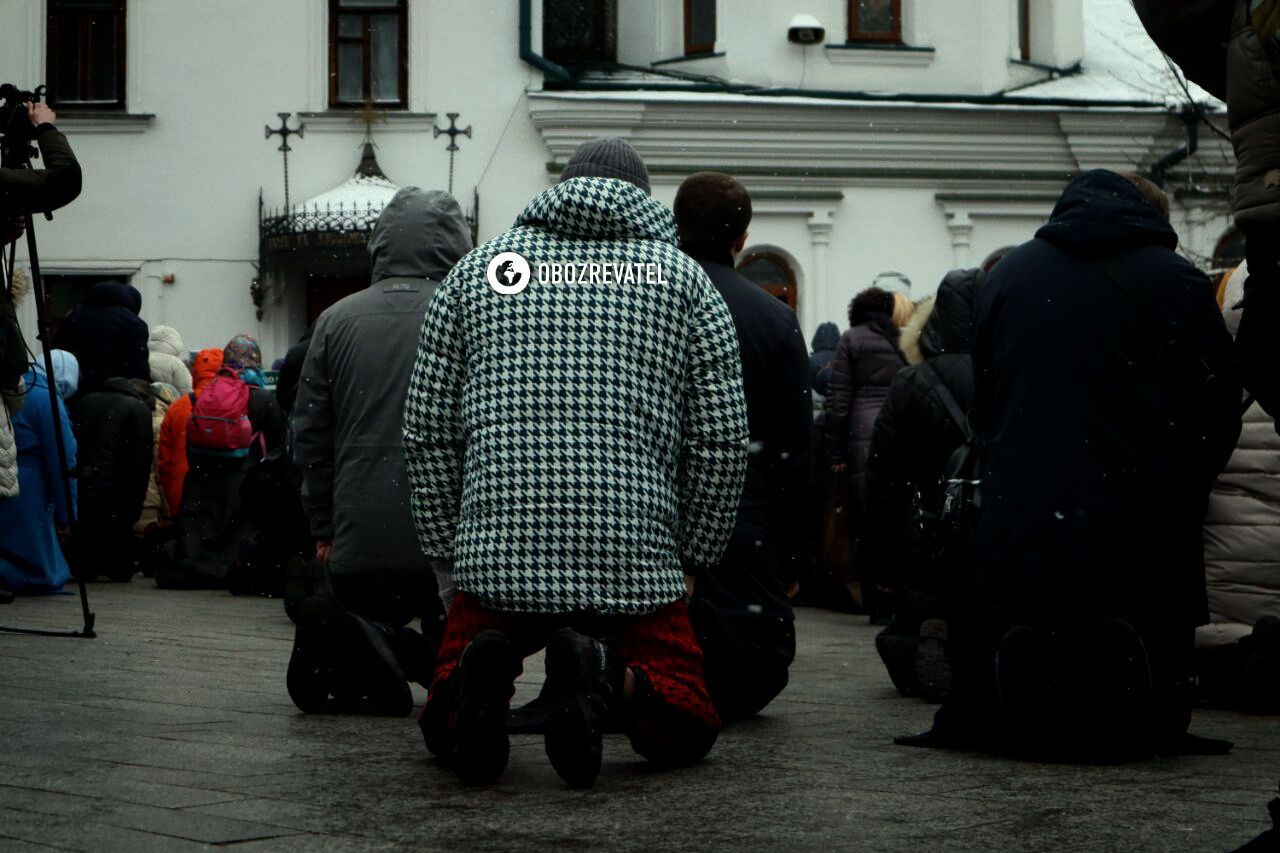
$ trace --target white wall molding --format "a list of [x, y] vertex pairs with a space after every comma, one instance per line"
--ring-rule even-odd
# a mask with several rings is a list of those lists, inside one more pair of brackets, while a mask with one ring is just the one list
[[[306, 124], [307, 133], [350, 133], [363, 134], [364, 127], [358, 111], [331, 110], [320, 112], [300, 112], [297, 118]], [[379, 111], [372, 129], [375, 137], [383, 133], [430, 132], [435, 123], [437, 114], [433, 112], [421, 113], [398, 111]]]

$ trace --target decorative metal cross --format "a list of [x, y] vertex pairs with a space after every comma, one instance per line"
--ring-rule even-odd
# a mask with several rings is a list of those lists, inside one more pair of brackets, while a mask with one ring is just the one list
[[446, 149], [449, 153], [449, 174], [448, 189], [451, 195], [453, 190], [454, 162], [455, 153], [460, 150], [456, 140], [459, 135], [472, 136], [472, 129], [469, 124], [465, 129], [461, 129], [456, 126], [456, 120], [460, 113], [447, 113], [446, 116], [450, 122], [449, 128], [443, 129], [437, 126], [433, 126], [433, 138], [438, 138], [441, 134], [449, 136], [449, 144]]
[[288, 154], [292, 149], [288, 142], [289, 137], [295, 135], [301, 138], [304, 134], [305, 126], [300, 120], [297, 129], [291, 129], [288, 125], [288, 121], [292, 114], [288, 112], [276, 113], [281, 120], [281, 127], [273, 130], [270, 126], [265, 126], [265, 138], [269, 139], [272, 135], [280, 135], [282, 142], [278, 149], [283, 155], [284, 185], [285, 211], [287, 216], [291, 211], [289, 186]]

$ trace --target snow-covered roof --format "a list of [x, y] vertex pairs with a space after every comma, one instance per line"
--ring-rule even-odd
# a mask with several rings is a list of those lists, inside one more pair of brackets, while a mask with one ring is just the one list
[[[1010, 92], [1007, 98], [1047, 98], [1088, 101], [1149, 101], [1175, 107], [1187, 100], [1179, 80], [1159, 49], [1147, 34], [1130, 0], [1084, 0], [1085, 50], [1080, 72]], [[1193, 83], [1188, 84], [1194, 100], [1221, 109], [1223, 104]]]
[[386, 177], [378, 166], [371, 145], [366, 145], [361, 163], [354, 175], [337, 186], [294, 206], [293, 213], [301, 215], [299, 221], [301, 230], [309, 230], [307, 223], [315, 223], [317, 231], [321, 222], [330, 217], [342, 215], [344, 230], [368, 230], [372, 228], [384, 208], [401, 188]]

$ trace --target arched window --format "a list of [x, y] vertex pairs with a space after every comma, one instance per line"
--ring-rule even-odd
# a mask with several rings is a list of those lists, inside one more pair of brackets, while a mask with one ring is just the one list
[[737, 268], [741, 274], [768, 292], [784, 302], [794, 310], [797, 303], [797, 292], [795, 272], [785, 258], [773, 252], [762, 251], [749, 254], [740, 261]]
[[1213, 259], [1213, 268], [1218, 269], [1227, 269], [1237, 267], [1245, 260], [1245, 238], [1242, 232], [1233, 226], [1223, 236], [1219, 241], [1215, 249]]

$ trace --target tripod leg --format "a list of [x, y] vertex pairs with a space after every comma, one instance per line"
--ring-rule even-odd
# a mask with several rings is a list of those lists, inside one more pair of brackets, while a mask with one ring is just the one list
[[[62, 415], [52, 359], [52, 345], [45, 303], [45, 295], [40, 270], [33, 216], [28, 216], [26, 233], [31, 273], [31, 281], [37, 312], [38, 339], [42, 344], [44, 366], [51, 405], [51, 416], [54, 436], [60, 462], [64, 493], [69, 521], [74, 524], [76, 513], [76, 504], [71, 482], [72, 475], [67, 460], [67, 453], [62, 430]], [[81, 637], [92, 638], [97, 635], [94, 629], [95, 617], [89, 606], [85, 581], [77, 577], [84, 624]]]

